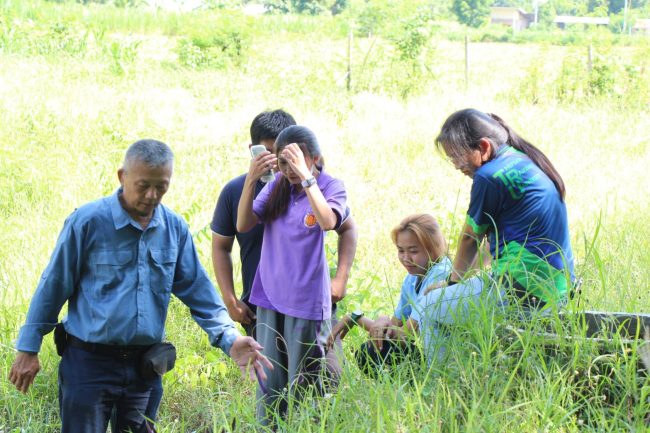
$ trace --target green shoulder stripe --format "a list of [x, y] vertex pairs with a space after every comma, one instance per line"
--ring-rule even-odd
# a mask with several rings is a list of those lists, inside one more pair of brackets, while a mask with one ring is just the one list
[[489, 224], [478, 225], [472, 218], [469, 214], [467, 215], [466, 216], [466, 224], [469, 225], [476, 234], [482, 234], [486, 233], [489, 227]]

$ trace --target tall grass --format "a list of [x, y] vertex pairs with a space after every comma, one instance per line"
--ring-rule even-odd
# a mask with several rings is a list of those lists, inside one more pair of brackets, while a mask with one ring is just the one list
[[[388, 37], [355, 38], [352, 93], [345, 90], [347, 22], [331, 18], [265, 17], [243, 21], [250, 42], [240, 64], [194, 68], [179, 62], [178, 42], [216, 15], [157, 13], [46, 2], [0, 2], [0, 246], [0, 375], [6, 378], [14, 356], [12, 344], [65, 217], [80, 204], [112, 192], [117, 187], [116, 171], [127, 145], [142, 137], [155, 137], [170, 144], [178, 156], [172, 186], [164, 201], [189, 221], [203, 264], [210, 270], [210, 243], [206, 228], [222, 185], [248, 168], [247, 129], [254, 115], [263, 109], [283, 107], [318, 134], [330, 172], [345, 181], [360, 235], [357, 259], [342, 312], [360, 307], [370, 315], [391, 313], [404, 275], [389, 237], [390, 229], [407, 214], [426, 211], [438, 217], [453, 252], [468, 200], [470, 183], [434, 151], [433, 139], [445, 116], [469, 105], [497, 113], [549, 156], [565, 179], [573, 245], [578, 261], [577, 273], [585, 279], [579, 307], [576, 300], [569, 307], [646, 312], [650, 275], [647, 189], [650, 133], [648, 106], [633, 88], [623, 87], [612, 94], [588, 95], [569, 101], [555, 98], [544, 82], [562, 76], [564, 59], [577, 53], [568, 47], [482, 43], [471, 45], [472, 65], [468, 90], [464, 90], [462, 44], [433, 36], [431, 48], [421, 59], [433, 72], [418, 90], [405, 96], [398, 86], [400, 70], [394, 63], [395, 47]], [[650, 385], [636, 373], [636, 356], [613, 345], [604, 357], [591, 345], [574, 341], [549, 347], [528, 328], [512, 333], [507, 318], [485, 312], [474, 323], [452, 330], [446, 360], [429, 368], [424, 361], [404, 365], [395, 377], [365, 378], [351, 361], [347, 363], [339, 391], [331, 397], [305, 400], [279, 427], [287, 431], [446, 431], [613, 431], [645, 429]], [[211, 347], [180, 302], [172, 302], [166, 331], [179, 350], [178, 366], [166, 376], [159, 428], [162, 432], [215, 431], [255, 431], [253, 384], [241, 379], [229, 359]], [[28, 396], [19, 395], [6, 380], [0, 381], [0, 432], [53, 432], [59, 429], [56, 399], [57, 358], [49, 335], [41, 355], [42, 370]], [[516, 96], [522, 82], [533, 86], [532, 69], [540, 67], [538, 87], [545, 96], [536, 101]], [[601, 53], [638, 66], [636, 55], [648, 49], [637, 45]], [[345, 341], [347, 359], [365, 337], [355, 330]]]

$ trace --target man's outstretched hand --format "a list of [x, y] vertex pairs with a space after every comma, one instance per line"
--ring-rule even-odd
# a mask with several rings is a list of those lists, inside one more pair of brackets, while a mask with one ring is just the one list
[[267, 378], [263, 367], [273, 370], [273, 366], [269, 360], [261, 353], [262, 346], [251, 337], [239, 336], [234, 342], [230, 350], [229, 355], [239, 367], [242, 373], [242, 376], [246, 376], [247, 372], [251, 380], [255, 380], [256, 376], [263, 381]]

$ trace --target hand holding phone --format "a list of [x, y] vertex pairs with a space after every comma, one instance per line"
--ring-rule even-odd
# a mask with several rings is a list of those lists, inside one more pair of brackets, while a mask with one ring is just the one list
[[[257, 144], [259, 145], [255, 145], [251, 146], [250, 150], [252, 158], [254, 159], [260, 154], [263, 152], [267, 151], [266, 147], [261, 144]], [[270, 182], [274, 179], [274, 175], [272, 171], [272, 170], [269, 169], [260, 179], [262, 182], [266, 183]]]

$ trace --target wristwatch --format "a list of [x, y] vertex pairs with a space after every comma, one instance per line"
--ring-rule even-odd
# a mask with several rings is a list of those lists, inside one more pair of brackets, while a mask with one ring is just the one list
[[361, 318], [362, 318], [364, 314], [363, 312], [359, 310], [356, 310], [351, 313], [351, 318], [354, 324], [357, 324], [357, 321]]
[[316, 179], [314, 176], [310, 176], [312, 177], [307, 178], [301, 182], [302, 187], [304, 188], [308, 188], [315, 184], [316, 184]]

